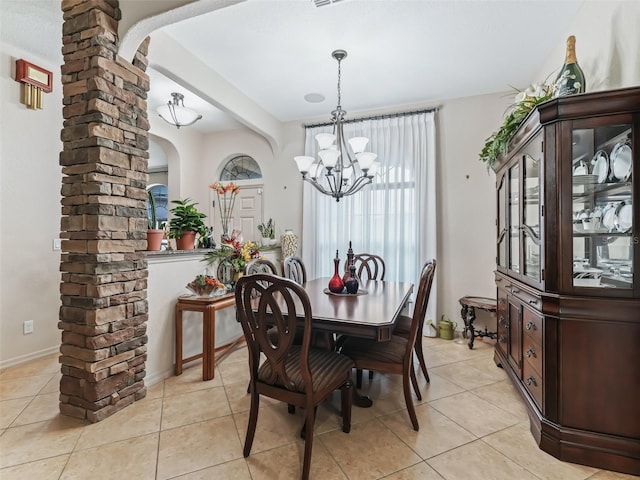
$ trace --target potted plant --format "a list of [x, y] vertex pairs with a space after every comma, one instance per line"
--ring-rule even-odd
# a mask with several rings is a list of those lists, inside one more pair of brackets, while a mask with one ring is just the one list
[[176, 246], [178, 250], [193, 249], [195, 244], [195, 238], [196, 234], [203, 236], [208, 235], [208, 229], [203, 220], [207, 215], [198, 211], [196, 207], [197, 203], [192, 202], [191, 198], [186, 198], [182, 200], [172, 200], [171, 203], [176, 205], [169, 211], [173, 214], [169, 224], [169, 238], [176, 238]]
[[275, 244], [274, 239], [275, 241], [275, 224], [271, 218], [265, 223], [261, 223], [257, 227], [261, 234], [262, 238], [261, 242], [262, 246], [266, 246]]
[[147, 205], [148, 219], [147, 242], [147, 251], [159, 251], [161, 248], [162, 241], [164, 234], [164, 230], [158, 229], [155, 200], [151, 191], [152, 190], [147, 190], [148, 201]]

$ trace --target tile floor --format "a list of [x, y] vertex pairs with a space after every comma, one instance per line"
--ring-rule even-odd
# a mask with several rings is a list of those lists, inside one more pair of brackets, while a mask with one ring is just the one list
[[[188, 369], [181, 375], [149, 387], [147, 397], [96, 425], [58, 414], [58, 387], [60, 376], [56, 355], [0, 371], [0, 479], [48, 479], [211, 479], [266, 480], [299, 478], [304, 443], [298, 436], [303, 418], [300, 410], [289, 416], [286, 405], [266, 399], [262, 400], [251, 457], [244, 459], [242, 452], [249, 410], [247, 354], [243, 346], [218, 364], [214, 380], [203, 382], [199, 363]], [[558, 461], [537, 448], [529, 432], [527, 412], [503, 371], [493, 364], [493, 345], [479, 340], [472, 352], [462, 340], [449, 341], [424, 337], [425, 352], [431, 378], [430, 385], [418, 374], [424, 401], [415, 403], [421, 430], [413, 432], [405, 406], [399, 377], [376, 374], [370, 384], [365, 374], [363, 392], [371, 396], [375, 404], [369, 409], [354, 407], [351, 434], [340, 431], [339, 394], [318, 410], [312, 461], [311, 477], [320, 480], [335, 479], [366, 480], [383, 478], [397, 480], [473, 479], [510, 480], [630, 479], [635, 477]]]

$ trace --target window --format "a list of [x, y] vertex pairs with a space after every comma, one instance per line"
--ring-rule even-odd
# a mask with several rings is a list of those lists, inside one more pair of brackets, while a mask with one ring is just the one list
[[258, 179], [262, 178], [261, 170], [258, 164], [252, 157], [245, 155], [239, 155], [230, 159], [225, 165], [221, 173], [220, 178], [221, 181], [233, 181], [254, 179]]
[[[168, 186], [160, 184], [156, 184], [148, 187], [147, 190], [150, 191], [154, 199], [156, 214], [156, 220], [159, 228], [162, 228], [164, 224], [168, 221]], [[148, 219], [151, 219], [150, 203], [147, 200], [147, 207]]]

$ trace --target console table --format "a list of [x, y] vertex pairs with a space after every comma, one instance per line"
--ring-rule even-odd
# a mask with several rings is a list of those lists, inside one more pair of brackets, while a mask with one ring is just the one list
[[[215, 333], [215, 312], [235, 305], [235, 293], [231, 292], [220, 296], [208, 298], [207, 297], [185, 296], [179, 297], [175, 308], [175, 349], [176, 353], [175, 370], [176, 375], [182, 375], [183, 365], [199, 358], [203, 359], [203, 381], [214, 379], [216, 362]], [[203, 319], [203, 342], [202, 353], [191, 356], [183, 359], [183, 311], [201, 312]], [[218, 348], [220, 352], [219, 359], [231, 352], [238, 345], [245, 340], [242, 334], [237, 340]]]
[[458, 300], [462, 307], [461, 311], [461, 315], [465, 325], [463, 332], [463, 337], [467, 339], [467, 331], [471, 334], [468, 344], [469, 349], [473, 349], [475, 337], [488, 337], [493, 339], [497, 338], [497, 332], [495, 331], [491, 332], [485, 327], [484, 331], [476, 331], [476, 330], [473, 324], [476, 318], [475, 310], [477, 309], [493, 313], [497, 312], [497, 304], [495, 298], [472, 296], [464, 296]]

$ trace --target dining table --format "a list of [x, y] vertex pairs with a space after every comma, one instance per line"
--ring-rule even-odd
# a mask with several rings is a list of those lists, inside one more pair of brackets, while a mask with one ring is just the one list
[[[316, 331], [339, 335], [346, 335], [371, 339], [382, 342], [390, 340], [396, 320], [409, 300], [414, 288], [413, 283], [376, 280], [369, 280], [362, 282], [356, 294], [341, 293], [336, 295], [328, 290], [329, 278], [320, 277], [306, 282], [303, 286], [309, 298], [313, 319], [312, 328]], [[361, 407], [370, 407], [373, 403], [368, 397], [360, 395], [354, 387], [354, 404]], [[286, 313], [286, 306], [283, 301], [280, 306]]]

